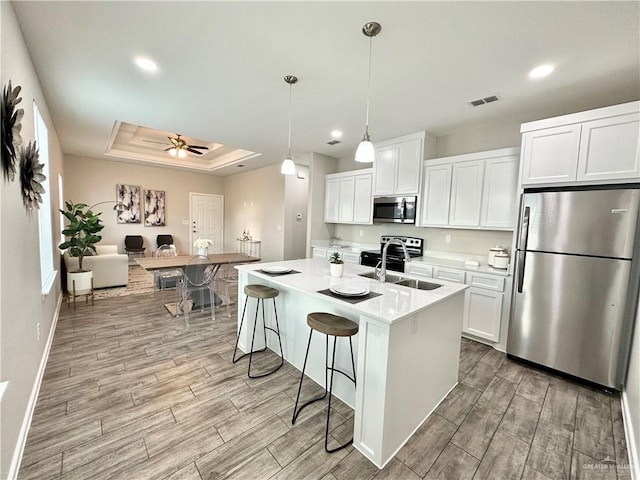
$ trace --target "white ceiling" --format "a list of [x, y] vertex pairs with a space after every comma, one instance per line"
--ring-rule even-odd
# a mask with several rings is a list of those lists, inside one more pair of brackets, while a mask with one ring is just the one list
[[[422, 130], [443, 136], [459, 127], [494, 121], [524, 121], [640, 99], [640, 2], [204, 2], [99, 2], [13, 1], [14, 6], [49, 105], [64, 153], [102, 159], [114, 138], [114, 128], [120, 121], [166, 133], [174, 132], [212, 144], [217, 143], [262, 154], [242, 161], [246, 170], [281, 161], [286, 153], [289, 88], [282, 78], [290, 73], [300, 79], [293, 87], [293, 157], [312, 151], [339, 158], [352, 156], [364, 130], [369, 40], [360, 31], [368, 20], [382, 23], [382, 32], [373, 39], [370, 128], [373, 142]], [[527, 78], [528, 70], [543, 62], [557, 66], [550, 78], [534, 81]], [[159, 71], [149, 76], [132, 63], [136, 55], [150, 56], [159, 64]], [[498, 93], [501, 101], [472, 109], [466, 102]], [[230, 164], [205, 170], [218, 176], [239, 173], [239, 168]], [[344, 131], [341, 145], [326, 145], [334, 128]], [[175, 167], [176, 161], [157, 148], [155, 156]]]

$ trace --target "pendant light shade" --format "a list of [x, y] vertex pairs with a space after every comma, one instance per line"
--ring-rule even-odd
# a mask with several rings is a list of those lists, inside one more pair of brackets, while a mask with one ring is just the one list
[[367, 88], [366, 119], [365, 132], [362, 140], [357, 149], [355, 157], [355, 162], [366, 163], [373, 163], [375, 159], [375, 151], [369, 135], [369, 115], [370, 93], [371, 65], [372, 38], [381, 32], [381, 25], [376, 22], [369, 22], [363, 26], [362, 31], [365, 36], [369, 37], [370, 42], [369, 47], [368, 79]]
[[292, 175], [296, 173], [295, 165], [292, 159], [291, 154], [291, 97], [292, 85], [298, 82], [297, 76], [288, 75], [284, 77], [285, 82], [289, 85], [289, 110], [288, 133], [288, 151], [287, 155], [283, 161], [281, 165], [281, 174], [288, 175]]

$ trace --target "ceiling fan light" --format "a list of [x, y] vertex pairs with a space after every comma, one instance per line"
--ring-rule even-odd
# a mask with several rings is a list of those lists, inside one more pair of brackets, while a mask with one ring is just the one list
[[281, 174], [286, 175], [292, 175], [296, 173], [296, 170], [295, 165], [293, 161], [290, 156], [287, 156], [283, 161], [281, 165]]
[[171, 156], [176, 157], [177, 155], [177, 149], [175, 148], [171, 148], [169, 151], [169, 153]]
[[355, 161], [361, 163], [373, 163], [375, 159], [375, 150], [373, 144], [369, 139], [367, 134], [365, 136], [358, 146], [355, 156]]
[[187, 155], [185, 150], [183, 149], [179, 149], [177, 153], [178, 158], [185, 158]]

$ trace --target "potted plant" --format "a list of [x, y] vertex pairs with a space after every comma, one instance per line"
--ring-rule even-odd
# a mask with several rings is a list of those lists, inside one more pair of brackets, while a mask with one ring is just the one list
[[92, 288], [92, 271], [83, 269], [84, 256], [96, 252], [95, 245], [103, 238], [98, 234], [104, 227], [99, 217], [100, 213], [94, 214], [87, 204], [81, 203], [65, 202], [66, 209], [60, 211], [66, 218], [69, 223], [62, 232], [68, 239], [59, 245], [60, 250], [66, 250], [70, 256], [78, 258], [78, 271], [67, 271], [67, 289], [76, 295], [90, 292]]
[[339, 252], [336, 251], [332, 253], [329, 259], [330, 263], [330, 272], [331, 276], [337, 278], [342, 277], [344, 268], [344, 262]]

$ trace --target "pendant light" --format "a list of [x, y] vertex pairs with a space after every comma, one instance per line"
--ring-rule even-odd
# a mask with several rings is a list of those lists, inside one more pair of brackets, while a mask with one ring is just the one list
[[367, 92], [366, 115], [366, 121], [365, 132], [362, 140], [358, 146], [355, 156], [355, 161], [362, 163], [370, 163], [374, 162], [375, 156], [375, 151], [369, 135], [368, 126], [369, 128], [369, 112], [370, 94], [371, 62], [372, 38], [381, 32], [381, 25], [376, 22], [368, 22], [363, 26], [362, 31], [365, 36], [369, 37], [370, 42], [369, 47], [369, 58], [368, 75]]
[[281, 167], [281, 174], [288, 175], [292, 175], [296, 173], [295, 165], [292, 159], [291, 154], [291, 97], [292, 85], [298, 82], [297, 76], [288, 75], [284, 77], [285, 82], [289, 85], [289, 109], [288, 132], [288, 153], [286, 157], [283, 161]]

